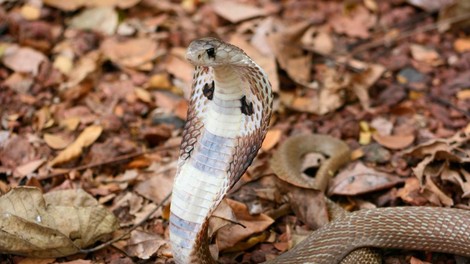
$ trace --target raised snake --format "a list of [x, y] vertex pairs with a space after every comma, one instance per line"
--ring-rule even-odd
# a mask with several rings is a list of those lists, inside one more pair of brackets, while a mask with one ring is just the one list
[[[175, 182], [173, 189], [170, 218], [170, 237], [175, 263], [216, 263], [210, 254], [207, 233], [209, 218], [229, 190], [238, 180], [252, 161], [260, 147], [267, 131], [272, 109], [272, 91], [266, 73], [239, 48], [214, 38], [203, 38], [192, 42], [188, 48], [186, 57], [196, 68], [194, 75], [186, 124], [184, 128]], [[470, 257], [470, 211], [460, 209], [421, 207], [396, 207], [356, 211], [338, 219], [315, 232], [293, 249], [275, 259], [269, 263], [316, 263], [321, 264], [340, 263], [358, 263], [357, 259], [343, 258], [356, 248], [368, 247], [391, 248], [400, 248], [450, 253]], [[284, 166], [290, 166], [288, 161]]]

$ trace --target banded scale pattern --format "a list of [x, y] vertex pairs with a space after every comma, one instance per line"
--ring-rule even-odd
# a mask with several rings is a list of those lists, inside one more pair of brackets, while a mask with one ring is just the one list
[[188, 119], [184, 129], [176, 177], [172, 197], [170, 220], [170, 237], [176, 263], [212, 263], [213, 259], [200, 256], [210, 256], [207, 240], [207, 227], [208, 219], [228, 191], [246, 170], [258, 151], [265, 136], [271, 115], [272, 97], [270, 84], [264, 71], [244, 53], [239, 48], [212, 38], [207, 38], [192, 42], [188, 48], [187, 59], [196, 66], [188, 115]]

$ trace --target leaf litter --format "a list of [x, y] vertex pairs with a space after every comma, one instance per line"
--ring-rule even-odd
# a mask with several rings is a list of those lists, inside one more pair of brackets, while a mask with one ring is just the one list
[[[44, 194], [34, 188], [34, 199], [29, 205], [39, 207], [47, 195], [67, 190], [73, 192], [87, 192], [94, 201], [87, 207], [114, 214], [121, 228], [112, 235], [116, 238], [151, 214], [146, 222], [114, 245], [98, 252], [61, 258], [64, 263], [81, 263], [143, 260], [164, 263], [172, 260], [168, 239], [168, 203], [159, 210], [156, 205], [170, 192], [178, 154], [177, 148], [164, 148], [178, 143], [186, 113], [193, 68], [184, 58], [185, 49], [191, 40], [204, 36], [216, 36], [239, 45], [267, 71], [275, 93], [274, 112], [269, 133], [260, 153], [216, 217], [219, 222], [211, 250], [222, 263], [244, 262], [257, 263], [270, 259], [294, 246], [312, 230], [328, 221], [322, 194], [287, 185], [274, 175], [268, 165], [271, 155], [286, 138], [292, 135], [315, 132], [330, 135], [345, 140], [353, 150], [353, 161], [331, 182], [333, 199], [348, 210], [380, 206], [411, 205], [451, 206], [465, 208], [470, 206], [470, 176], [468, 171], [469, 95], [469, 63], [467, 1], [400, 1], [392, 3], [388, 1], [225, 1], [209, 3], [202, 1], [137, 0], [71, 1], [44, 0], [42, 5], [35, 1], [24, 2], [4, 1], [0, 4], [0, 191], [2, 200], [23, 185], [38, 187]], [[63, 241], [60, 256], [74, 254], [80, 248], [96, 245], [97, 237], [87, 239], [87, 245], [78, 243], [78, 220], [90, 224], [75, 213], [61, 219], [70, 222], [74, 231], [40, 228], [34, 218], [15, 221], [37, 231], [55, 232]], [[412, 252], [400, 251], [385, 256], [388, 263], [410, 259], [417, 263], [430, 260]], [[2, 248], [1, 260], [13, 258], [21, 262], [41, 263], [38, 259], [12, 256], [30, 250], [16, 251]], [[306, 167], [319, 166], [309, 161], [320, 161], [325, 157], [309, 154]], [[433, 258], [453, 261], [451, 256], [432, 254]], [[109, 229], [105, 236], [109, 238], [114, 229]], [[46, 207], [44, 219], [51, 216]], [[73, 207], [66, 211], [86, 210]]]

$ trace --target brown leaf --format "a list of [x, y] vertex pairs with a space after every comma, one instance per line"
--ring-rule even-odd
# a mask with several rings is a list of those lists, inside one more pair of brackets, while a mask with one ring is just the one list
[[158, 235], [151, 233], [138, 230], [131, 231], [131, 237], [125, 249], [127, 254], [131, 256], [137, 257], [141, 259], [148, 259], [154, 255], [161, 247], [166, 245], [168, 242]]
[[265, 10], [249, 5], [233, 1], [214, 1], [212, 6], [213, 6], [215, 13], [227, 20], [233, 23], [236, 23], [252, 18], [266, 15]]
[[454, 48], [457, 52], [462, 53], [468, 51], [470, 51], [470, 38], [459, 38], [455, 40], [454, 44]]
[[238, 220], [245, 228], [239, 225], [233, 225], [227, 226], [222, 228], [217, 232], [216, 243], [220, 251], [234, 246], [238, 242], [243, 240], [252, 235], [264, 231], [275, 221], [268, 216], [264, 214], [253, 216], [249, 214], [248, 209], [244, 204], [233, 200], [227, 199], [228, 203], [233, 210]]
[[104, 40], [100, 48], [104, 55], [108, 58], [115, 63], [124, 67], [137, 68], [149, 62], [155, 58], [157, 54], [157, 42], [147, 38], [128, 39], [124, 41], [121, 41], [116, 38], [109, 38]]
[[63, 149], [69, 145], [70, 143], [70, 141], [66, 140], [62, 137], [60, 136], [47, 133], [45, 133], [43, 137], [47, 145], [53, 149]]
[[166, 165], [158, 167], [158, 170], [153, 172], [153, 176], [146, 180], [138, 183], [134, 188], [137, 193], [152, 201], [157, 204], [161, 202], [165, 197], [169, 193], [170, 193], [173, 187], [173, 179], [176, 167], [176, 163], [171, 163]]
[[390, 188], [400, 183], [404, 182], [404, 180], [396, 176], [386, 173], [377, 171], [371, 168], [367, 167], [361, 163], [357, 163], [352, 169], [344, 170], [337, 175], [332, 181], [331, 186], [328, 192], [331, 195], [357, 195]]
[[414, 135], [383, 135], [379, 133], [373, 133], [372, 135], [373, 139], [379, 143], [381, 145], [390, 149], [393, 149], [398, 150], [403, 149], [409, 146], [413, 143], [415, 138]]
[[98, 139], [101, 134], [102, 130], [103, 130], [101, 126], [93, 125], [86, 128], [82, 132], [74, 142], [70, 144], [67, 148], [60, 152], [49, 164], [51, 166], [55, 166], [55, 165], [67, 162], [81, 155], [83, 148], [87, 147], [94, 143]]
[[26, 47], [20, 47], [16, 45], [11, 45], [6, 48], [1, 59], [4, 65], [14, 71], [25, 73], [31, 73], [34, 75], [38, 74], [40, 64], [47, 59], [43, 54], [33, 49]]
[[91, 51], [80, 58], [78, 61], [68, 74], [69, 78], [67, 82], [63, 83], [61, 86], [62, 89], [65, 89], [74, 87], [80, 83], [92, 73], [97, 69], [98, 60], [99, 60], [100, 53], [96, 51]]
[[406, 179], [404, 187], [399, 189], [396, 195], [401, 198], [401, 199], [409, 204], [417, 206], [421, 206], [426, 205], [430, 203], [435, 205], [439, 205], [439, 202], [435, 194], [434, 194], [428, 190], [422, 190], [422, 189], [418, 180], [419, 179], [413, 178]]
[[281, 68], [287, 72], [289, 76], [296, 82], [306, 85], [308, 84], [310, 76], [311, 62], [311, 54], [305, 55], [304, 51], [298, 44], [299, 41], [304, 33], [311, 24], [307, 21], [303, 21], [288, 27], [286, 27], [270, 34], [267, 38], [272, 49]]
[[267, 133], [265, 139], [262, 144], [261, 148], [263, 151], [267, 151], [273, 148], [279, 141], [282, 135], [282, 131], [278, 129], [270, 129]]
[[16, 168], [14, 172], [14, 176], [20, 178], [24, 176], [28, 175], [33, 172], [37, 170], [38, 168], [44, 164], [46, 160], [44, 159], [40, 159], [36, 160], [30, 161], [25, 164], [21, 165]]
[[440, 59], [441, 61], [440, 56], [435, 50], [419, 45], [415, 44], [411, 44], [410, 47], [411, 54], [414, 59], [418, 61], [424, 62], [433, 65], [441, 64]]
[[0, 210], [2, 214], [0, 221], [1, 230], [0, 237], [0, 252], [39, 257], [61, 257], [77, 253], [79, 249], [87, 247], [108, 236], [118, 227], [116, 218], [96, 201], [93, 197], [82, 190], [68, 190], [52, 192], [44, 195], [37, 188], [19, 187], [0, 197]]
[[105, 6], [109, 7], [113, 6], [117, 6], [121, 8], [121, 9], [125, 9], [133, 6], [142, 0], [85, 0], [87, 1], [81, 0], [69, 0], [65, 1], [59, 0], [44, 0], [44, 4], [49, 5], [64, 11], [74, 11], [80, 8], [85, 6], [90, 7]]
[[335, 31], [340, 34], [345, 34], [351, 37], [356, 37], [365, 39], [370, 37], [369, 28], [375, 25], [377, 19], [376, 15], [370, 12], [363, 6], [359, 5], [351, 12], [347, 15], [343, 14], [333, 15], [330, 19], [330, 23]]

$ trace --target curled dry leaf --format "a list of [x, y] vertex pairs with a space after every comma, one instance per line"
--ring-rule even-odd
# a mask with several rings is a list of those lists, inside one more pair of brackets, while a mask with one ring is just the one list
[[393, 149], [398, 150], [403, 149], [409, 146], [414, 142], [415, 136], [413, 135], [383, 135], [379, 133], [373, 133], [372, 136], [375, 141], [376, 141], [381, 145], [390, 149]]
[[108, 7], [113, 6], [117, 6], [123, 9], [130, 8], [142, 0], [69, 0], [65, 1], [61, 0], [43, 0], [44, 4], [57, 8], [64, 11], [74, 11], [84, 6], [89, 7], [106, 6]]
[[100, 136], [102, 131], [102, 127], [97, 125], [93, 125], [88, 127], [80, 134], [76, 140], [65, 149], [59, 153], [57, 157], [52, 160], [49, 165], [52, 166], [66, 162], [67, 162], [81, 155], [82, 149], [89, 146], [95, 142]]
[[14, 176], [19, 178], [28, 175], [33, 172], [35, 171], [44, 164], [46, 160], [44, 159], [40, 159], [36, 160], [30, 161], [17, 167], [14, 172]]
[[454, 46], [454, 48], [457, 52], [462, 53], [469, 51], [470, 51], [470, 38], [458, 38], [460, 39], [456, 39], [453, 46]]
[[131, 237], [125, 249], [128, 255], [137, 257], [141, 259], [149, 259], [153, 255], [163, 246], [167, 245], [168, 242], [158, 235], [138, 230], [135, 230], [131, 232]]
[[118, 23], [118, 15], [113, 7], [97, 7], [89, 9], [86, 9], [72, 19], [70, 23], [70, 27], [75, 28], [87, 30], [94, 30], [102, 33], [108, 35], [112, 35], [116, 30]]
[[117, 219], [94, 199], [91, 195], [82, 190], [65, 190], [53, 192], [43, 195], [38, 188], [24, 187], [18, 187], [0, 197], [0, 252], [14, 254], [37, 257], [61, 257], [77, 253], [81, 249], [91, 245], [105, 238], [118, 228]]
[[236, 23], [252, 18], [266, 15], [266, 12], [262, 9], [250, 5], [244, 4], [234, 1], [214, 1], [213, 6], [215, 13], [227, 20], [233, 23]]
[[12, 70], [17, 72], [37, 74], [39, 70], [39, 67], [42, 62], [48, 59], [40, 52], [28, 47], [20, 47], [16, 45], [11, 45], [6, 48], [1, 57], [1, 59], [4, 65]]
[[120, 41], [114, 38], [110, 38], [105, 40], [104, 40], [100, 48], [104, 55], [108, 58], [113, 62], [119, 65], [124, 67], [137, 68], [149, 62], [156, 57], [157, 53], [157, 42], [150, 39], [144, 38], [128, 39], [124, 41]]
[[330, 18], [330, 23], [335, 31], [340, 34], [345, 34], [351, 37], [365, 38], [369, 38], [370, 34], [369, 29], [375, 25], [377, 20], [377, 16], [369, 11], [364, 7], [359, 5], [347, 15], [343, 14], [339, 14], [335, 15]]
[[367, 167], [361, 163], [357, 163], [351, 170], [344, 170], [337, 175], [332, 181], [329, 191], [329, 195], [357, 195], [376, 191], [392, 187], [400, 183], [404, 182], [404, 180], [396, 176], [386, 173]]
[[44, 139], [44, 140], [49, 147], [53, 149], [63, 149], [69, 145], [71, 143], [62, 137], [57, 135], [45, 133], [43, 137]]
[[410, 47], [411, 54], [412, 56], [415, 60], [427, 63], [427, 64], [436, 65], [441, 63], [440, 55], [433, 49], [419, 45], [413, 43]]
[[239, 242], [254, 234], [261, 232], [267, 229], [274, 221], [273, 219], [268, 216], [264, 214], [255, 215], [255, 216], [249, 214], [247, 206], [244, 204], [233, 200], [227, 199], [227, 202], [233, 210], [237, 219], [244, 226], [238, 225], [232, 225], [223, 227], [217, 232], [216, 243], [220, 251], [227, 249], [234, 246]]
[[267, 132], [265, 139], [262, 144], [261, 148], [263, 151], [267, 151], [274, 147], [279, 141], [281, 137], [282, 133], [282, 131], [278, 129], [272, 129]]

